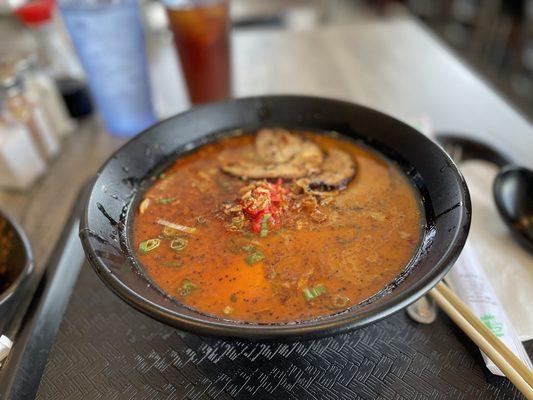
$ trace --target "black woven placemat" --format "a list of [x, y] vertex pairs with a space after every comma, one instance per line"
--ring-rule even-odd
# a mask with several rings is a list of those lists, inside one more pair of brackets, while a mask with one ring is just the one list
[[[60, 328], [56, 342], [52, 348], [38, 392], [37, 399], [230, 399], [420, 399], [523, 398], [507, 379], [494, 376], [487, 372], [477, 348], [442, 314], [432, 326], [418, 325], [407, 318], [403, 311], [387, 319], [352, 333], [319, 340], [297, 343], [256, 343], [223, 341], [181, 332], [153, 320], [130, 308], [104, 287], [89, 266], [84, 264]], [[533, 342], [527, 345], [530, 356], [533, 352]]]

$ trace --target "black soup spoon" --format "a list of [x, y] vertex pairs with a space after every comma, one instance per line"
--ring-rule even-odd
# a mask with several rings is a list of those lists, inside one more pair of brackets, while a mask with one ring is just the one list
[[533, 253], [533, 171], [526, 168], [514, 166], [507, 166], [500, 171], [494, 181], [493, 186], [493, 194], [497, 208], [502, 218], [517, 241], [525, 248]]

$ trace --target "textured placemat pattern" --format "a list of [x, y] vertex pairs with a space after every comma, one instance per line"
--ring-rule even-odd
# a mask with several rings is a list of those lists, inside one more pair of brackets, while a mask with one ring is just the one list
[[[55, 344], [51, 351], [37, 397], [45, 400], [64, 399], [294, 399], [484, 399], [496, 398], [515, 399], [522, 397], [506, 379], [490, 375], [484, 368], [478, 349], [443, 315], [431, 326], [416, 325], [400, 312], [385, 320], [349, 334], [301, 343], [268, 343], [228, 342], [181, 332], [153, 320], [137, 312], [125, 304], [104, 287], [88, 265], [84, 265], [67, 309]], [[528, 352], [533, 354], [533, 343], [528, 343]]]

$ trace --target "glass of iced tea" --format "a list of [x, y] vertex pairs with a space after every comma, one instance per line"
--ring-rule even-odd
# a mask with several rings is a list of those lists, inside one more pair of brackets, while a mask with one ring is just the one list
[[188, 89], [191, 103], [196, 104], [219, 100], [231, 97], [230, 30], [229, 0], [165, 0], [170, 28], [173, 34], [175, 44], [181, 63]]

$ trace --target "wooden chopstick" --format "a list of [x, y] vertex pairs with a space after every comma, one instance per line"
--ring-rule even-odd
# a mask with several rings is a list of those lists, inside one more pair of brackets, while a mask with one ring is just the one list
[[438, 288], [445, 296], [469, 321], [477, 330], [482, 332], [487, 340], [508, 360], [512, 362], [514, 366], [521, 374], [528, 383], [533, 387], [533, 373], [503, 342], [484, 324], [480, 320], [466, 304], [445, 284], [439, 284]]
[[439, 283], [436, 287], [432, 289], [429, 293], [438, 305], [495, 364], [524, 395], [528, 400], [533, 400], [533, 372], [513, 353], [508, 349], [506, 345], [491, 332], [456, 294], [443, 283]]

